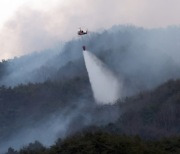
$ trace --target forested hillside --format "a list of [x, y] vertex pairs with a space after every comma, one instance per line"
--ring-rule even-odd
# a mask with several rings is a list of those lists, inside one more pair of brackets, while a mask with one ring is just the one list
[[[95, 104], [91, 95], [87, 95], [81, 100], [77, 99], [83, 92], [78, 90], [81, 84], [82, 89], [91, 90], [87, 86], [88, 81], [81, 78], [77, 78], [65, 84], [48, 82], [39, 85], [30, 84], [26, 86], [20, 86], [13, 89], [1, 89], [1, 101], [5, 102], [4, 105], [7, 110], [1, 110], [1, 125], [2, 123], [1, 132], [2, 133], [1, 140], [2, 142], [15, 133], [21, 130], [34, 127], [36, 130], [46, 133], [53, 133], [50, 135], [58, 137], [63, 137], [64, 132], [67, 135], [76, 133], [82, 130], [87, 130], [96, 131], [97, 129], [115, 134], [138, 135], [145, 139], [157, 139], [165, 137], [179, 136], [180, 130], [180, 114], [180, 99], [180, 80], [174, 81], [172, 80], [159, 87], [152, 91], [144, 92], [136, 96], [125, 98], [127, 99], [119, 101], [114, 105], [109, 105], [99, 106]], [[59, 121], [61, 125], [65, 125], [64, 129], [59, 128], [59, 132], [54, 131], [52, 128], [46, 132], [43, 127], [38, 127], [40, 124], [45, 123], [48, 118], [48, 115], [55, 115], [56, 112], [56, 119], [62, 118], [62, 113], [64, 119]], [[54, 127], [54, 119], [49, 119], [53, 122], [51, 123]], [[46, 143], [40, 137], [39, 139], [44, 143]], [[68, 124], [65, 122], [68, 118]], [[59, 101], [60, 97], [62, 101]], [[28, 133], [30, 131], [24, 131]]]
[[175, 136], [180, 134], [180, 80], [171, 80], [152, 91], [143, 92], [135, 96], [127, 98], [122, 102], [120, 100], [118, 103], [121, 113], [122, 111], [120, 118], [114, 123], [107, 125], [107, 129], [112, 131], [112, 132], [116, 131], [130, 135], [138, 135], [144, 138], [153, 139], [161, 138], [162, 137]]
[[9, 148], [7, 153], [5, 154], [23, 154], [27, 153], [34, 154], [56, 154], [60, 153], [65, 154], [72, 154], [87, 153], [85, 154], [99, 153], [120, 154], [118, 153], [127, 154], [145, 154], [143, 153], [150, 154], [179, 154], [180, 150], [180, 137], [165, 138], [160, 140], [154, 141], [149, 141], [143, 140], [137, 136], [133, 136], [119, 135], [107, 133], [100, 131], [102, 132], [90, 133], [92, 132], [87, 133], [83, 133], [72, 136], [62, 141], [61, 139], [57, 140], [55, 144], [49, 148], [45, 147], [40, 143], [37, 141], [28, 145], [17, 151], [12, 148]]
[[[0, 64], [0, 145], [0, 151], [7, 151], [8, 147], [12, 147], [18, 149], [36, 140], [46, 146], [51, 146], [59, 138], [63, 139], [62, 145], [66, 143], [66, 138], [79, 132], [89, 130], [93, 132], [97, 129], [106, 133], [108, 140], [112, 140], [118, 134], [121, 139], [121, 134], [132, 135], [137, 135], [146, 140], [158, 139], [165, 137], [179, 136], [180, 132], [180, 79], [179, 46], [180, 28], [176, 27], [171, 27], [164, 29], [146, 29], [129, 26], [116, 26], [101, 33], [91, 33], [89, 37], [83, 40], [87, 45], [87, 49], [92, 52], [106, 64], [117, 76], [120, 81], [123, 85], [123, 98], [119, 100], [113, 105], [98, 105], [94, 100], [87, 72], [82, 54], [81, 47], [82, 42], [76, 39], [66, 43], [64, 46], [42, 52], [38, 52], [9, 60], [3, 60]], [[73, 137], [73, 144], [77, 140], [81, 143], [81, 139], [84, 140], [84, 137], [78, 136]], [[141, 144], [138, 140], [137, 146], [141, 149]], [[149, 144], [142, 140], [145, 147]], [[113, 142], [110, 148], [117, 145]], [[55, 145], [51, 148], [60, 148]], [[117, 138], [118, 142], [122, 140]], [[179, 147], [179, 138], [177, 142]]]

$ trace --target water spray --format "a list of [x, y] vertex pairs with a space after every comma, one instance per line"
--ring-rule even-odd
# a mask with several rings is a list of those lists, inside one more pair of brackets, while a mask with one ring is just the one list
[[120, 97], [121, 93], [120, 92], [120, 83], [118, 79], [112, 71], [98, 58], [92, 53], [83, 48], [83, 52], [85, 63], [89, 77], [89, 78], [93, 92], [94, 97], [97, 103], [102, 104], [112, 104], [116, 102]]
[[[83, 50], [83, 53], [86, 67], [93, 92], [94, 97], [97, 103], [102, 104], [111, 104], [118, 100], [120, 97], [120, 83], [118, 79], [112, 71], [99, 59], [93, 54], [90, 52], [86, 50], [86, 46], [84, 45], [82, 46]], [[78, 35], [81, 36], [88, 34], [88, 31], [84, 31], [80, 29], [78, 32]], [[82, 39], [84, 38], [82, 37], [81, 37]]]

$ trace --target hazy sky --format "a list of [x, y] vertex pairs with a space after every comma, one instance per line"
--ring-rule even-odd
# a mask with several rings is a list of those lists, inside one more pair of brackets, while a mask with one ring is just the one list
[[169, 25], [180, 25], [180, 0], [0, 0], [0, 59], [4, 59], [10, 58], [35, 51], [42, 50], [50, 47], [62, 40], [67, 40], [76, 37], [76, 34], [79, 27], [87, 28], [92, 31], [95, 31], [101, 28], [108, 28], [116, 24], [131, 24], [148, 28], [157, 27], [165, 27]]

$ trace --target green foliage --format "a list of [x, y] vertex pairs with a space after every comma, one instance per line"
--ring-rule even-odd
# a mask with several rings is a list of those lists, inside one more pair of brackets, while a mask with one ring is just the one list
[[43, 154], [44, 153], [46, 149], [45, 148], [40, 142], [36, 141], [33, 143], [31, 143], [27, 146], [22, 148], [19, 152], [19, 154]]
[[[115, 128], [120, 128], [115, 132], [122, 132], [126, 134], [137, 135], [139, 135], [144, 138], [158, 138], [168, 136], [179, 135], [180, 125], [179, 126], [180, 120], [180, 103], [179, 105], [180, 99], [180, 80], [171, 80], [158, 87], [154, 90], [140, 93], [140, 94], [126, 99], [122, 105], [121, 101], [118, 102], [120, 110], [124, 111], [118, 121], [113, 124], [114, 129]], [[111, 130], [108, 128], [107, 126], [107, 130]]]
[[8, 152], [5, 154], [18, 154], [18, 152], [14, 150], [14, 149], [10, 147], [9, 149], [8, 147]]
[[8, 61], [4, 60], [3, 59], [1, 63], [0, 61], [0, 79], [2, 79], [7, 73], [7, 68], [6, 70], [8, 63]]
[[9, 136], [17, 130], [21, 129], [22, 125], [21, 120], [23, 123], [23, 125], [29, 126], [37, 124], [41, 120], [46, 119], [47, 116], [57, 111], [61, 111], [67, 107], [71, 107], [80, 96], [82, 96], [82, 90], [86, 89], [87, 91], [90, 90], [87, 86], [88, 79], [83, 77], [81, 78], [76, 78], [72, 79], [67, 82], [56, 81], [52, 82], [53, 81], [47, 81], [43, 83], [35, 83], [37, 84], [30, 83], [26, 85], [20, 85], [14, 88], [1, 86], [0, 89], [0, 132], [1, 136], [0, 137], [0, 141]]
[[179, 154], [180, 150], [180, 137], [178, 137], [162, 139], [158, 141], [149, 141], [143, 140], [137, 136], [132, 136], [120, 135], [102, 132], [103, 131], [99, 131], [94, 133], [89, 132], [84, 134], [84, 133], [77, 134], [73, 136], [69, 137], [62, 141], [58, 140], [55, 145], [54, 145], [49, 148], [45, 148], [38, 142], [33, 143], [35, 144], [29, 144], [29, 146], [25, 147], [18, 152], [18, 154], [43, 154], [41, 153], [48, 154], [80, 154], [78, 153], [87, 154], [92, 154], [96, 153], [103, 154], [150, 154]]

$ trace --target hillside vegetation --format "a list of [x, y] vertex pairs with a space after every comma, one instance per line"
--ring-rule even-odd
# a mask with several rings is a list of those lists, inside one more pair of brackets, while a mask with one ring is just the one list
[[[120, 81], [123, 85], [123, 99], [119, 100], [114, 105], [97, 105], [94, 99], [84, 62], [81, 49], [81, 43], [78, 39], [66, 43], [63, 47], [56, 49], [50, 49], [43, 52], [39, 52], [13, 59], [0, 61], [0, 148], [0, 152], [6, 150], [11, 146], [16, 149], [22, 148], [20, 151], [25, 150], [21, 147], [37, 140], [37, 143], [44, 151], [53, 150], [53, 147], [63, 151], [64, 144], [67, 144], [70, 154], [71, 148], [81, 146], [81, 142], [87, 139], [87, 149], [92, 146], [92, 153], [97, 147], [90, 141], [97, 136], [98, 140], [104, 138], [105, 144], [112, 143], [105, 153], [110, 153], [111, 149], [117, 146], [121, 149], [120, 143], [125, 140], [133, 147], [140, 149], [147, 150], [151, 143], [145, 140], [160, 140], [164, 137], [168, 137], [170, 141], [174, 135], [175, 143], [179, 148], [180, 120], [180, 79], [179, 46], [180, 28], [176, 27], [171, 27], [164, 29], [146, 29], [129, 26], [116, 26], [101, 33], [91, 33], [89, 37], [84, 39], [83, 43], [87, 45], [88, 50], [92, 52], [106, 64], [117, 76]], [[87, 134], [74, 136], [73, 135], [84, 131], [96, 132], [97, 128], [101, 134], [91, 134], [89, 139]], [[63, 140], [59, 146], [53, 144], [59, 137]], [[170, 151], [159, 147], [161, 153]], [[151, 151], [153, 151], [157, 142], [153, 142]], [[50, 148], [46, 148], [40, 145], [54, 146]], [[132, 137], [138, 135], [142, 140]], [[113, 143], [113, 137], [118, 143]], [[137, 140], [137, 144], [133, 143]], [[78, 144], [75, 143], [77, 139]], [[67, 137], [72, 136], [72, 138]]]
[[95, 132], [97, 133], [92, 133], [78, 134], [65, 139], [66, 140], [57, 140], [55, 144], [49, 148], [45, 147], [40, 143], [37, 141], [33, 142], [35, 143], [30, 143], [29, 145], [22, 148], [21, 150], [17, 151], [12, 148], [9, 148], [7, 153], [5, 154], [60, 154], [58, 153], [65, 154], [77, 154], [81, 153], [88, 154], [100, 153], [101, 154], [105, 153], [110, 154], [120, 154], [118, 153], [125, 154], [145, 154], [143, 153], [150, 154], [179, 154], [180, 152], [180, 137], [169, 138], [163, 139], [156, 141], [146, 141], [136, 136], [117, 135], [101, 132]]

